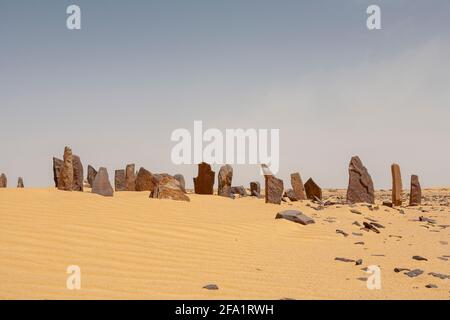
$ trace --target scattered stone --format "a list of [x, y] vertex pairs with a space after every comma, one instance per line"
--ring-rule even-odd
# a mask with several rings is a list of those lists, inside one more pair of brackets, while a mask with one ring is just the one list
[[361, 225], [358, 221], [354, 221], [352, 224], [353, 225], [357, 225], [355, 226], [361, 227]]
[[215, 179], [215, 172], [211, 170], [211, 166], [205, 162], [201, 162], [203, 163], [198, 164], [198, 176], [195, 178], [193, 178], [194, 182], [194, 189], [196, 194], [212, 195], [213, 194], [213, 190]]
[[308, 199], [313, 200], [317, 199], [316, 198], [321, 200], [322, 198], [322, 191], [320, 187], [314, 182], [312, 178], [310, 178], [305, 184], [304, 186], [307, 198]]
[[344, 237], [348, 237], [348, 234], [342, 230], [337, 229], [336, 232], [338, 234], [342, 234]]
[[294, 198], [295, 196], [296, 200], [306, 200], [306, 196], [304, 187], [300, 174], [297, 172], [291, 174], [291, 183], [293, 190]]
[[410, 271], [410, 269], [404, 268], [394, 268], [394, 272], [399, 273], [405, 271]]
[[120, 170], [116, 170], [115, 173], [115, 190], [116, 192], [121, 191], [126, 191], [126, 171], [122, 169]]
[[219, 290], [219, 287], [215, 284], [209, 284], [202, 287], [205, 289], [210, 290]]
[[260, 183], [258, 182], [251, 182], [250, 185], [250, 190], [251, 196], [254, 196], [260, 198], [261, 196], [261, 192]]
[[411, 178], [410, 200], [409, 206], [417, 206], [421, 205], [422, 195], [421, 188], [419, 180], [419, 177], [416, 175], [412, 175]]
[[375, 198], [374, 195], [374, 191], [373, 182], [371, 177], [367, 170], [363, 165], [359, 157], [355, 156], [351, 158], [349, 166], [349, 183], [347, 191], [347, 201], [350, 203], [374, 203]]
[[359, 259], [355, 261], [355, 265], [362, 265], [363, 261], [362, 259]]
[[416, 277], [422, 274], [423, 274], [424, 271], [419, 269], [416, 269], [412, 270], [403, 274], [407, 275], [409, 277]]
[[438, 286], [434, 284], [429, 284], [424, 287], [431, 289], [432, 288], [438, 288]]
[[60, 176], [62, 168], [64, 165], [64, 161], [60, 159], [53, 157], [53, 171], [55, 188], [58, 188], [58, 184], [60, 179]]
[[391, 165], [392, 181], [392, 202], [394, 206], [401, 206], [402, 204], [402, 181], [401, 177], [400, 166], [399, 165], [395, 163]]
[[242, 197], [248, 196], [247, 195], [247, 194], [246, 190], [244, 186], [234, 186], [236, 187], [231, 187], [231, 193], [232, 195], [237, 194], [241, 196]]
[[153, 177], [152, 173], [145, 169], [145, 168], [141, 167], [137, 175], [135, 182], [135, 190], [140, 192], [141, 191], [148, 191], [152, 192], [154, 191], [155, 183], [156, 182], [154, 177]]
[[228, 197], [233, 197], [233, 193], [231, 189], [233, 173], [233, 170], [231, 166], [227, 164], [221, 167], [218, 174], [218, 194], [219, 196]]
[[349, 211], [355, 214], [362, 215], [362, 212], [358, 210], [354, 209], [352, 209]]
[[60, 172], [60, 177], [58, 181], [58, 189], [61, 190], [68, 191], [72, 191], [73, 189], [73, 182], [74, 174], [73, 176], [74, 171], [73, 166], [73, 157], [71, 148], [65, 146], [63, 161], [64, 162]]
[[363, 222], [364, 227], [367, 229], [372, 231], [376, 233], [380, 233], [380, 232], [376, 227], [369, 223], [365, 222]]
[[92, 187], [92, 193], [93, 193], [107, 197], [112, 197], [114, 193], [114, 191], [111, 185], [109, 180], [109, 176], [106, 168], [102, 167], [101, 167], [98, 172], [93, 182]]
[[335, 261], [350, 262], [356, 262], [355, 260], [351, 259], [344, 258], [340, 257], [335, 257]]
[[97, 171], [90, 165], [88, 165], [87, 179], [89, 184], [91, 187], [92, 189], [93, 182], [97, 174]]
[[24, 185], [23, 178], [21, 177], [18, 178], [17, 188], [24, 188]]
[[411, 258], [418, 261], [427, 261], [429, 260], [425, 258], [417, 255], [416, 255]]
[[80, 157], [76, 155], [72, 155], [73, 167], [73, 183], [72, 190], [75, 191], [83, 192], [83, 183], [84, 171], [82, 163]]
[[363, 236], [363, 234], [361, 233], [352, 232], [352, 235], [357, 236]]
[[448, 279], [450, 279], [450, 275], [441, 274], [439, 273], [432, 272], [428, 273], [428, 275], [432, 275], [431, 276], [439, 278], [443, 280]]
[[276, 216], [275, 219], [284, 219], [305, 225], [311, 224], [315, 223], [315, 221], [301, 212], [296, 210], [287, 210], [279, 212]]
[[0, 177], [0, 188], [7, 188], [7, 178], [5, 174], [3, 172]]
[[383, 201], [382, 205], [388, 207], [392, 208], [393, 206], [392, 202], [390, 201]]
[[135, 164], [127, 164], [125, 171], [125, 191], [136, 191], [136, 179], [135, 168]]
[[427, 222], [433, 224], [437, 223], [436, 222], [436, 220], [421, 216], [419, 217], [419, 221], [423, 222]]
[[386, 228], [384, 226], [376, 222], [370, 222], [371, 225], [377, 228]]
[[298, 201], [298, 200], [296, 195], [292, 189], [287, 189], [284, 193], [284, 197], [290, 198], [288, 199], [293, 202]]
[[150, 197], [160, 199], [166, 199], [182, 201], [190, 201], [190, 199], [185, 193], [182, 189], [180, 184], [178, 180], [173, 177], [169, 175], [163, 175], [158, 181], [155, 187], [153, 192], [151, 192]]
[[358, 242], [353, 243], [356, 245], [362, 245], [366, 244], [362, 241]]
[[174, 177], [180, 184], [180, 187], [183, 192], [186, 193], [185, 184], [185, 180], [183, 175], [181, 174], [175, 174]]
[[272, 175], [266, 175], [265, 178], [265, 202], [268, 203], [277, 204], [281, 204], [284, 186], [283, 185], [283, 180], [279, 179]]

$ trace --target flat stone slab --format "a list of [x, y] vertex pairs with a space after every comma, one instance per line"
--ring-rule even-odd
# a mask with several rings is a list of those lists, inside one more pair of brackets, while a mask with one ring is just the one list
[[311, 224], [315, 223], [315, 221], [301, 212], [296, 210], [287, 210], [279, 212], [276, 216], [275, 219], [284, 219], [305, 225]]

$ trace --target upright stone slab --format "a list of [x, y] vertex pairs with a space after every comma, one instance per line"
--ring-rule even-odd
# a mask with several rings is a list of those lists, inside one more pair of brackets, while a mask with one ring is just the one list
[[250, 185], [250, 190], [251, 196], [260, 197], [261, 197], [261, 192], [260, 183], [258, 182], [251, 182]]
[[316, 198], [320, 200], [322, 199], [322, 191], [320, 187], [314, 182], [312, 178], [310, 178], [305, 184], [305, 190], [307, 198], [308, 199], [312, 200], [316, 200]]
[[58, 185], [62, 168], [64, 165], [64, 161], [60, 159], [53, 157], [53, 172], [55, 188], [58, 188]]
[[203, 163], [198, 164], [198, 176], [195, 178], [193, 178], [194, 182], [194, 190], [196, 194], [212, 195], [213, 193], [214, 184], [215, 180], [215, 172], [211, 170], [211, 166], [205, 162], [201, 162]]
[[283, 184], [283, 180], [279, 179], [272, 175], [266, 175], [265, 178], [265, 202], [268, 203], [277, 204], [281, 204], [284, 188]]
[[218, 176], [218, 194], [219, 196], [228, 197], [233, 197], [233, 194], [231, 188], [233, 174], [233, 170], [231, 166], [227, 164], [221, 167]]
[[72, 191], [73, 187], [73, 172], [74, 174], [73, 165], [73, 157], [71, 148], [67, 147], [65, 147], [64, 153], [64, 157], [63, 159], [64, 163], [60, 173], [60, 178], [58, 184], [58, 189], [61, 190], [68, 191]]
[[401, 167], [397, 164], [392, 164], [391, 166], [392, 180], [392, 202], [394, 206], [401, 206], [402, 204], [402, 188], [403, 190], [400, 168]]
[[306, 200], [306, 196], [303, 183], [301, 177], [299, 173], [298, 172], [296, 173], [291, 174], [291, 182], [293, 193], [294, 194], [296, 199], [299, 200]]
[[83, 190], [83, 183], [84, 171], [82, 163], [79, 156], [75, 155], [72, 156], [73, 160], [73, 191], [78, 191], [82, 192]]
[[136, 191], [151, 191], [151, 193], [154, 189], [155, 183], [152, 173], [151, 173], [147, 170], [145, 168], [141, 167], [137, 175], [136, 180], [135, 187]]
[[3, 172], [0, 177], [0, 188], [6, 188], [7, 186], [7, 178], [5, 174]]
[[373, 204], [375, 200], [373, 182], [368, 170], [364, 167], [362, 162], [358, 156], [353, 156], [349, 164], [349, 182], [347, 192], [347, 201], [350, 203], [369, 203]]
[[410, 206], [417, 206], [421, 205], [422, 197], [421, 186], [419, 181], [419, 177], [416, 175], [412, 175], [411, 177], [411, 181], [410, 200]]
[[93, 182], [97, 174], [97, 171], [90, 165], [88, 165], [88, 169], [87, 178], [88, 182], [92, 189]]
[[17, 188], [24, 188], [24, 185], [23, 178], [21, 177], [18, 178]]
[[185, 193], [186, 193], [185, 184], [185, 180], [183, 175], [181, 174], [175, 174], [174, 177], [180, 184], [181, 190]]
[[180, 184], [178, 180], [173, 177], [169, 175], [162, 175], [155, 186], [154, 191], [150, 193], [150, 198], [165, 199], [175, 200], [182, 201], [190, 201], [189, 197], [185, 193], [182, 189]]
[[129, 164], [126, 166], [125, 179], [125, 190], [128, 191], [136, 191], [136, 181], [135, 168], [135, 164]]
[[92, 185], [92, 193], [100, 195], [107, 197], [112, 197], [114, 193], [114, 191], [109, 180], [109, 176], [106, 168], [102, 167], [101, 167], [96, 175]]
[[126, 186], [125, 179], [126, 175], [125, 170], [121, 169], [123, 170], [116, 170], [115, 173], [115, 191], [126, 191]]

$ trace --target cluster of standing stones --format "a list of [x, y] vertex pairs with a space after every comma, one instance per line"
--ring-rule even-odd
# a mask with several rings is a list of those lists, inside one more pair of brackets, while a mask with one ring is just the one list
[[[114, 189], [111, 185], [107, 169], [102, 167], [97, 170], [89, 165], [87, 169], [87, 182], [84, 181], [84, 171], [80, 157], [73, 154], [71, 148], [65, 147], [63, 159], [53, 158], [53, 170], [55, 187], [60, 190], [69, 191], [83, 191], [85, 187], [90, 187], [95, 194], [110, 197], [116, 192], [125, 191], [150, 191], [150, 198], [190, 201], [186, 191], [184, 178], [180, 173], [173, 176], [165, 173], [155, 174], [141, 167], [137, 172], [134, 164], [128, 164], [125, 169], [116, 170], [114, 178]], [[299, 173], [295, 172], [290, 175], [292, 189], [285, 189], [283, 181], [272, 174], [267, 166], [262, 163], [261, 168], [265, 180], [264, 197], [261, 193], [260, 183], [256, 181], [250, 182], [250, 197], [265, 198], [265, 203], [279, 204], [287, 198], [291, 201], [311, 200], [316, 201], [322, 201], [322, 190], [311, 177], [304, 184]], [[347, 192], [347, 203], [368, 203], [373, 204], [375, 200], [373, 181], [369, 173], [358, 156], [353, 156], [349, 164], [349, 180]], [[232, 186], [233, 168], [229, 165], [225, 165], [220, 168], [218, 175], [218, 196], [233, 198], [237, 196], [248, 196], [245, 186]], [[198, 176], [193, 178], [195, 194], [208, 195], [214, 195], [215, 173], [209, 164], [203, 162], [198, 165]], [[392, 180], [392, 202], [384, 202], [388, 206], [401, 206], [403, 188], [399, 164], [392, 164], [391, 168]], [[421, 205], [422, 194], [418, 176], [413, 174], [411, 177], [409, 206], [415, 206]], [[5, 174], [0, 175], [0, 188], [7, 188], [7, 178]], [[17, 188], [24, 188], [23, 178], [19, 177]]]

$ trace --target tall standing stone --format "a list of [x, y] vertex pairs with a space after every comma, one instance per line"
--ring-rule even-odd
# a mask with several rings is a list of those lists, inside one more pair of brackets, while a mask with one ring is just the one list
[[375, 200], [373, 182], [368, 170], [364, 167], [362, 162], [358, 156], [353, 156], [349, 164], [349, 182], [347, 192], [347, 201], [350, 203], [369, 203], [373, 204]]
[[72, 156], [73, 160], [73, 191], [83, 191], [83, 183], [84, 171], [82, 163], [79, 156], [75, 155]]
[[322, 191], [320, 187], [314, 182], [312, 178], [310, 178], [305, 184], [305, 190], [307, 198], [311, 200], [316, 200], [316, 198], [320, 200], [322, 199]]
[[92, 185], [92, 193], [93, 193], [107, 197], [112, 197], [114, 193], [114, 191], [109, 180], [109, 176], [106, 168], [102, 167], [101, 167], [96, 175]]
[[250, 192], [251, 196], [260, 197], [261, 197], [261, 192], [260, 183], [258, 182], [251, 182], [250, 185]]
[[185, 184], [185, 180], [183, 175], [181, 174], [175, 174], [174, 177], [180, 184], [180, 187], [183, 192], [186, 193]]
[[125, 179], [125, 190], [128, 191], [136, 191], [136, 181], [135, 168], [135, 164], [129, 164], [126, 166]]
[[53, 157], [53, 167], [54, 183], [56, 188], [58, 188], [58, 185], [62, 168], [64, 165], [64, 161], [60, 159]]
[[149, 191], [153, 192], [154, 191], [155, 181], [152, 174], [147, 170], [145, 168], [141, 167], [138, 173], [136, 178], [135, 189], [137, 191]]
[[419, 181], [419, 177], [416, 175], [412, 175], [411, 177], [411, 181], [410, 200], [410, 206], [417, 206], [421, 205], [422, 197], [421, 186]]
[[306, 200], [306, 197], [304, 187], [300, 174], [298, 172], [296, 173], [292, 173], [291, 176], [291, 183], [295, 197], [298, 200]]
[[72, 152], [71, 148], [67, 147], [65, 147], [64, 153], [64, 157], [63, 159], [64, 163], [60, 173], [60, 178], [58, 184], [58, 189], [61, 190], [68, 191], [72, 191], [73, 187], [73, 159]]
[[5, 174], [3, 172], [0, 177], [0, 188], [6, 188], [7, 186], [7, 178]]
[[231, 166], [227, 164], [221, 167], [218, 176], [218, 194], [219, 196], [228, 197], [233, 197], [233, 194], [231, 188], [233, 174], [233, 170]]
[[265, 175], [265, 202], [268, 203], [277, 204], [281, 204], [284, 189], [283, 180], [279, 179], [272, 175]]
[[201, 162], [203, 163], [198, 164], [198, 176], [195, 178], [193, 178], [194, 184], [194, 190], [196, 194], [208, 194], [212, 195], [214, 190], [213, 191], [215, 179], [215, 172], [211, 170], [211, 166], [205, 162]]
[[24, 188], [24, 185], [23, 178], [21, 177], [18, 178], [17, 188]]
[[115, 191], [126, 191], [125, 178], [126, 175], [125, 170], [116, 170], [115, 173]]
[[397, 164], [392, 164], [391, 166], [392, 180], [392, 204], [395, 206], [401, 206], [402, 204], [402, 188], [403, 190], [401, 177], [400, 166]]
[[97, 174], [97, 171], [90, 165], [88, 165], [87, 179], [89, 184], [91, 187], [92, 189], [93, 182]]

